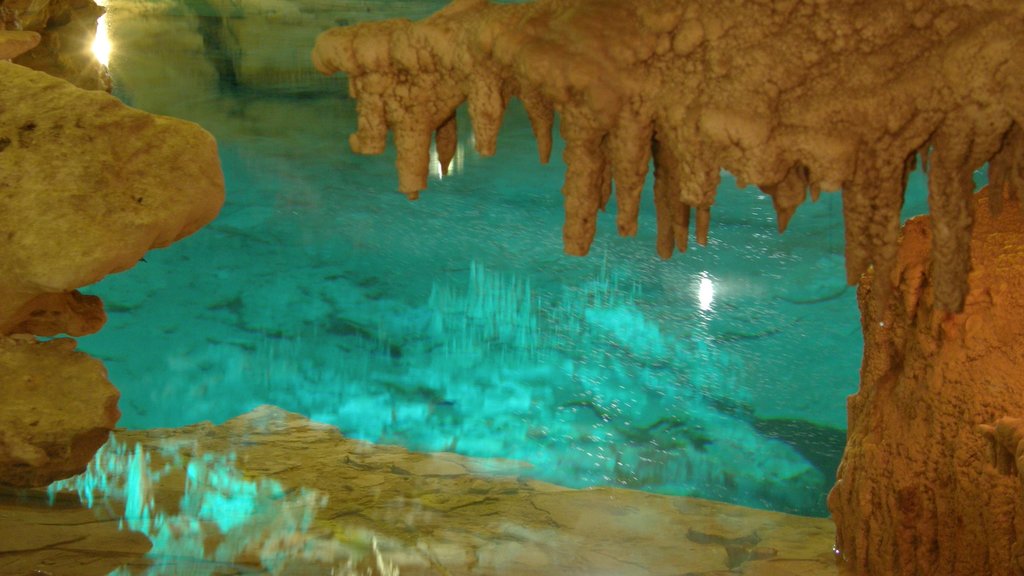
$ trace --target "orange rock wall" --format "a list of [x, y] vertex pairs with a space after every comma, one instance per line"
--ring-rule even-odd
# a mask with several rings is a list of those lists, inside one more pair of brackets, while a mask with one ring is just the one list
[[997, 470], [985, 427], [1006, 416], [1024, 416], [1024, 303], [1019, 299], [1024, 287], [1024, 217], [1016, 205], [1008, 205], [993, 216], [988, 192], [977, 197], [976, 221], [971, 246], [970, 288], [961, 314], [949, 314], [938, 310], [929, 265], [933, 219], [924, 216], [906, 223], [893, 276], [894, 293], [884, 308], [867, 281], [862, 283], [859, 293], [865, 342], [860, 391], [849, 399], [849, 427], [847, 447], [829, 503], [837, 525], [838, 549], [852, 575], [972, 576], [1006, 576], [1023, 573], [1014, 551], [1024, 539], [1024, 506], [1019, 479]]

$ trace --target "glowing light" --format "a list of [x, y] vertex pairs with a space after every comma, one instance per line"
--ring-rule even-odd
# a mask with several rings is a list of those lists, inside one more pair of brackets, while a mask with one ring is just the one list
[[702, 311], [707, 311], [711, 309], [714, 298], [714, 286], [710, 277], [705, 273], [701, 273], [701, 277], [698, 286], [698, 296], [699, 306]]
[[109, 38], [109, 31], [106, 13], [97, 20], [97, 26], [96, 33], [91, 48], [94, 55], [99, 62], [104, 66], [108, 66], [112, 47]]
[[429, 172], [431, 177], [441, 180], [449, 175], [453, 175], [462, 172], [464, 164], [465, 154], [465, 146], [460, 142], [457, 146], [455, 153], [449, 166], [447, 175], [443, 174], [439, 157], [435, 146], [431, 146], [429, 161]]
[[[322, 564], [324, 569], [315, 573], [332, 574], [347, 576], [372, 573], [366, 569], [368, 564], [376, 566], [375, 574], [382, 576], [399, 576], [399, 569], [381, 555], [374, 536], [336, 526], [332, 535], [311, 530], [316, 515], [327, 503], [327, 495], [308, 488], [286, 491], [277, 480], [261, 477], [251, 478], [236, 465], [236, 456], [194, 452], [188, 443], [168, 442], [156, 448], [143, 448], [142, 442], [129, 446], [111, 435], [83, 474], [51, 484], [47, 489], [52, 506], [58, 492], [77, 492], [81, 501], [89, 507], [100, 504], [110, 511], [112, 502], [123, 504], [125, 512], [118, 526], [142, 533], [150, 539], [152, 546], [147, 555], [153, 566], [146, 574], [186, 573], [191, 574], [213, 574], [213, 569], [180, 571], [181, 566], [191, 567], [212, 562], [256, 562], [269, 573], [277, 574], [293, 559], [310, 564]], [[171, 506], [156, 497], [157, 487], [184, 470], [186, 479], [183, 493], [177, 506]], [[112, 576], [129, 576], [128, 568], [113, 571]], [[370, 554], [359, 554], [352, 551], [366, 548], [368, 535]], [[151, 455], [156, 452], [162, 464], [155, 464]], [[213, 549], [209, 542], [218, 542]]]

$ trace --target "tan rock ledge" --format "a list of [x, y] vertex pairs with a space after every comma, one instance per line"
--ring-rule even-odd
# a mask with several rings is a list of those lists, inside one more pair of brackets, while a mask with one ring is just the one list
[[93, 503], [93, 510], [83, 510], [72, 493], [59, 492], [51, 509], [43, 492], [0, 495], [0, 574], [105, 574], [122, 565], [120, 574], [153, 573], [362, 574], [656, 575], [836, 575], [833, 554], [834, 528], [831, 520], [798, 517], [700, 500], [615, 489], [572, 490], [519, 477], [524, 465], [505, 461], [472, 459], [452, 454], [424, 454], [347, 439], [336, 429], [272, 407], [262, 407], [217, 427], [206, 423], [179, 429], [120, 432], [101, 450], [85, 475], [62, 484]]
[[22, 31], [0, 30], [0, 60], [8, 60], [30, 50], [39, 44], [41, 37], [37, 32], [31, 31]]

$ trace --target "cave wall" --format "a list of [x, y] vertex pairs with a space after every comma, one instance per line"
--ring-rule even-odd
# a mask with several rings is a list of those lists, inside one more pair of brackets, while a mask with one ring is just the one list
[[97, 20], [105, 11], [92, 0], [0, 0], [0, 30], [38, 33], [41, 42], [13, 58], [16, 63], [64, 79], [81, 88], [110, 91], [110, 78], [106, 68], [96, 59], [91, 47], [96, 31]]

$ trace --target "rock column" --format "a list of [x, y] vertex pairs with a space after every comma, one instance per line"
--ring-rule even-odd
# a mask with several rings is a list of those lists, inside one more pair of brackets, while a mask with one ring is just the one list
[[1023, 573], [1011, 555], [1024, 533], [1024, 501], [1017, 476], [995, 466], [994, 424], [1007, 416], [1024, 416], [1024, 305], [1018, 297], [1024, 287], [1024, 217], [1015, 202], [993, 211], [994, 190], [976, 196], [968, 291], [962, 313], [946, 313], [937, 307], [930, 267], [933, 220], [925, 216], [906, 223], [891, 279], [894, 291], [888, 300], [872, 293], [870, 277], [862, 280], [859, 294], [865, 343], [860, 391], [849, 399], [848, 444], [829, 503], [837, 525], [837, 546], [843, 563], [854, 575], [973, 575], [1009, 576]]

